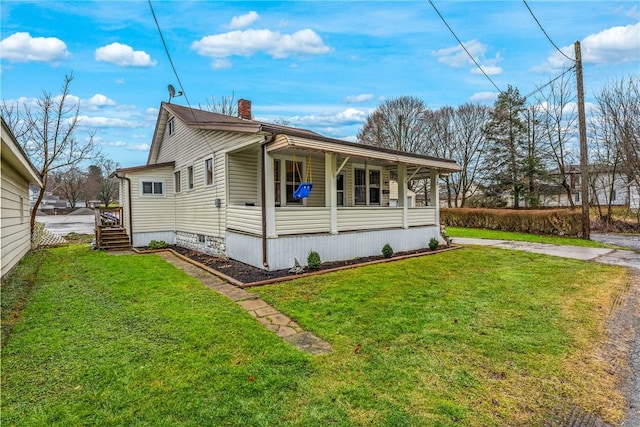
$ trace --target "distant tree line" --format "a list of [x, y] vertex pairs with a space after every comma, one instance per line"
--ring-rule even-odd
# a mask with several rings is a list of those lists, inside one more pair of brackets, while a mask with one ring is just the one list
[[[574, 173], [579, 156], [576, 95], [574, 82], [568, 73], [541, 88], [528, 100], [514, 87], [510, 86], [498, 96], [492, 107], [469, 103], [456, 107], [448, 106], [433, 110], [427, 108], [422, 100], [408, 96], [387, 100], [371, 113], [358, 135], [358, 141], [364, 144], [453, 159], [462, 167], [462, 172], [441, 177], [449, 207], [464, 207], [472, 204], [488, 207], [502, 207], [508, 197], [515, 207], [538, 207], [545, 189], [550, 185], [564, 189], [570, 207], [574, 207], [570, 174]], [[596, 166], [626, 177], [628, 182], [640, 183], [640, 76], [634, 75], [609, 83], [595, 96], [596, 101], [591, 107], [588, 121], [589, 162], [592, 169]], [[593, 198], [590, 202], [598, 206], [602, 218], [610, 217], [612, 191], [608, 191], [608, 200]], [[599, 183], [595, 174], [590, 181], [591, 188], [614, 185], [610, 181]], [[412, 189], [426, 192], [429, 187], [424, 182], [410, 182]]]

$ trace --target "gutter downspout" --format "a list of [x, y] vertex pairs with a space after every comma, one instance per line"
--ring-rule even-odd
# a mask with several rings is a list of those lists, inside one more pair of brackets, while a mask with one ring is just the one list
[[263, 266], [268, 270], [267, 251], [267, 242], [266, 199], [266, 144], [273, 142], [276, 138], [276, 134], [272, 132], [270, 137], [265, 136], [264, 140], [261, 144], [261, 203], [262, 249], [262, 258]]
[[131, 246], [133, 247], [133, 232], [132, 213], [132, 209], [131, 186], [131, 179], [125, 176], [120, 177], [116, 171], [115, 176], [120, 179], [123, 179], [127, 181], [128, 209], [129, 230], [130, 234], [129, 238]]

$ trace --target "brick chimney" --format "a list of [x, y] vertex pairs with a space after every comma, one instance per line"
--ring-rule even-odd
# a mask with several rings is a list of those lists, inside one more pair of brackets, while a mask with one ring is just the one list
[[243, 99], [239, 99], [238, 102], [238, 116], [243, 119], [246, 119], [251, 120], [252, 118], [251, 105], [251, 101], [249, 100]]

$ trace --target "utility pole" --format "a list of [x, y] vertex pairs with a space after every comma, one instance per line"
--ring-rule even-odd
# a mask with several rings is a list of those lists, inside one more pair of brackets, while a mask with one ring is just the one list
[[584, 101], [584, 93], [580, 41], [575, 41], [575, 50], [577, 94], [580, 153], [581, 197], [582, 207], [582, 239], [590, 240], [589, 196], [589, 189], [588, 152], [586, 134], [586, 125]]

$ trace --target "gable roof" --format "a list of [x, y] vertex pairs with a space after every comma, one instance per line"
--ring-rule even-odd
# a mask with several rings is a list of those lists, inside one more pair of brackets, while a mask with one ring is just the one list
[[162, 102], [148, 158], [147, 164], [152, 164], [157, 160], [162, 140], [170, 114], [188, 126], [198, 129], [250, 133], [254, 134], [277, 135], [269, 144], [271, 150], [295, 147], [316, 151], [328, 152], [347, 155], [355, 155], [359, 157], [400, 162], [444, 171], [453, 172], [461, 170], [455, 161], [367, 145], [326, 137], [310, 130], [279, 125], [220, 114]]
[[31, 184], [42, 186], [42, 179], [40, 174], [31, 162], [22, 148], [18, 143], [14, 135], [3, 118], [0, 117], [1, 121], [1, 153], [2, 163], [6, 162], [12, 166], [21, 176]]

